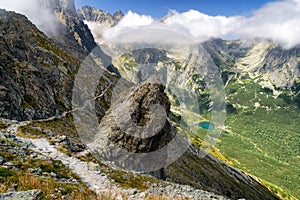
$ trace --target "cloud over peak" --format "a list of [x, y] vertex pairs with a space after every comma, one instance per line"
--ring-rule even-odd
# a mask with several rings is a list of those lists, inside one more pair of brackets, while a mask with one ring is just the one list
[[[14, 11], [18, 13], [23, 14], [27, 17], [28, 17], [31, 22], [36, 25], [39, 29], [45, 33], [53, 34], [55, 31], [58, 24], [57, 25], [57, 20], [55, 15], [54, 15], [53, 11], [49, 5], [46, 5], [47, 1], [45, 0], [27, 0], [23, 1], [19, 0], [1, 0], [0, 3], [0, 8], [2, 8], [10, 11]], [[50, 2], [52, 1], [54, 0], [50, 0]]]
[[165, 19], [164, 22], [169, 25], [180, 26], [183, 28], [186, 28], [191, 35], [196, 38], [223, 37], [227, 35], [236, 28], [238, 27], [239, 23], [241, 17], [235, 16], [231, 17], [219, 16], [210, 16], [195, 10], [190, 10], [183, 13], [172, 12], [171, 16]]
[[153, 19], [151, 16], [142, 15], [129, 11], [116, 27], [109, 28], [104, 31], [104, 37], [110, 37], [124, 31], [135, 29], [141, 27], [153, 27], [170, 28], [193, 37], [197, 42], [202, 42], [210, 38], [223, 38], [240, 39], [244, 38], [251, 39], [255, 38], [270, 39], [286, 48], [290, 48], [300, 44], [300, 0], [283, 0], [266, 4], [258, 10], [254, 11], [250, 17], [240, 16], [232, 16], [228, 17], [224, 16], [210, 16], [195, 10], [191, 10], [181, 13], [174, 11], [170, 11], [169, 15], [161, 21]]
[[[253, 12], [251, 16], [210, 16], [195, 10], [190, 10], [186, 12], [180, 13], [172, 11], [162, 20], [158, 20], [146, 15], [142, 15], [129, 11], [117, 25], [111, 28], [99, 28], [100, 34], [95, 35], [103, 35], [104, 39], [113, 37], [121, 32], [132, 30], [143, 27], [167, 28], [188, 35], [198, 42], [202, 42], [211, 38], [236, 39], [245, 39], [259, 38], [272, 40], [286, 48], [290, 48], [300, 44], [300, 0], [280, 0], [274, 2], [268, 3]], [[12, 10], [25, 15], [41, 30], [46, 33], [54, 33], [57, 26], [57, 19], [52, 9], [40, 2], [48, 3], [59, 2], [70, 6], [74, 0], [28, 0], [24, 1], [16, 0], [0, 0], [0, 7], [8, 10]], [[97, 28], [93, 27], [93, 33], [95, 34]]]
[[234, 33], [232, 35], [236, 34], [239, 37], [255, 37], [269, 39], [279, 43], [285, 47], [290, 48], [299, 44], [300, 44], [300, 26], [299, 28], [300, 20], [300, 0], [285, 0], [283, 1], [278, 1], [267, 4], [263, 7], [255, 11], [250, 18], [245, 18], [242, 23], [241, 27]]

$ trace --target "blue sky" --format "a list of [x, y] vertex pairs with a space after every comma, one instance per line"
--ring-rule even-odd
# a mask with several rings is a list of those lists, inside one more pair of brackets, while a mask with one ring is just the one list
[[168, 13], [168, 10], [173, 9], [179, 12], [183, 12], [192, 9], [199, 10], [199, 11], [209, 15], [222, 15], [226, 16], [239, 15], [247, 16], [251, 14], [253, 10], [260, 8], [263, 5], [272, 1], [268, 0], [249, 0], [247, 1], [239, 0], [181, 0], [178, 1], [172, 0], [109, 0], [75, 0], [76, 7], [79, 8], [85, 5], [89, 5], [113, 13], [118, 10], [120, 10], [125, 13], [129, 10], [142, 14], [150, 15], [156, 18], [160, 18], [164, 16]]
[[[94, 31], [104, 31], [102, 35], [110, 37], [117, 34], [125, 31], [137, 29], [141, 27], [156, 27], [169, 28], [175, 31], [189, 35], [199, 42], [212, 38], [235, 39], [253, 39], [258, 38], [271, 40], [281, 45], [285, 48], [291, 48], [300, 44], [300, 30], [299, 26], [300, 22], [300, 0], [250, 0], [246, 1], [228, 0], [179, 0], [181, 1], [170, 0], [75, 0], [77, 7], [88, 5], [113, 13], [117, 10], [121, 10], [126, 14], [122, 20], [116, 26], [104, 29], [96, 24], [90, 24], [91, 29], [100, 29]], [[36, 0], [28, 0], [24, 1], [16, 0], [0, 0], [0, 8], [12, 10], [25, 15], [38, 27], [44, 32], [54, 34], [58, 25], [56, 18], [52, 10], [36, 3]], [[164, 22], [159, 22], [158, 19], [166, 15], [171, 8], [179, 12], [170, 15]], [[134, 11], [126, 13], [129, 10]], [[142, 14], [151, 15], [146, 16]]]

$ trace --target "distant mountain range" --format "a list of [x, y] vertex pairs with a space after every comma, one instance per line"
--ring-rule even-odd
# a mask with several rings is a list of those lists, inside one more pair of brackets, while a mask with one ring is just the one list
[[[251, 78], [259, 80], [261, 85], [271, 89], [288, 88], [294, 87], [299, 82], [300, 72], [299, 56], [300, 54], [300, 47], [297, 46], [290, 49], [285, 49], [273, 42], [260, 39], [252, 40], [254, 39], [232, 40], [212, 39], [202, 44], [211, 55], [218, 66], [224, 70], [239, 74], [248, 74]], [[120, 11], [118, 11], [112, 15], [110, 13], [87, 6], [77, 10], [79, 16], [88, 23], [91, 22], [95, 23], [99, 25], [114, 26], [122, 19], [123, 15]], [[91, 28], [92, 32], [96, 37], [96, 41], [102, 39], [97, 37], [101, 29]]]

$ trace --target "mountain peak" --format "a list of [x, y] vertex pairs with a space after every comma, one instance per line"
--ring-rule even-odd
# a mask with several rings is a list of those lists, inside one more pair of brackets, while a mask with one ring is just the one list
[[116, 24], [123, 18], [124, 14], [120, 10], [116, 11], [113, 15], [110, 13], [106, 11], [101, 10], [93, 7], [87, 6], [85, 6], [80, 9], [77, 10], [77, 13], [81, 19], [91, 22], [96, 22], [102, 24], [106, 24], [112, 26]]

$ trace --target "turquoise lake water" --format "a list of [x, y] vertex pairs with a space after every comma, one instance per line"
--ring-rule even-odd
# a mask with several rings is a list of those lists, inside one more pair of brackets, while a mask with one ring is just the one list
[[215, 127], [213, 123], [211, 122], [200, 122], [199, 125], [201, 128], [209, 130], [215, 130]]

